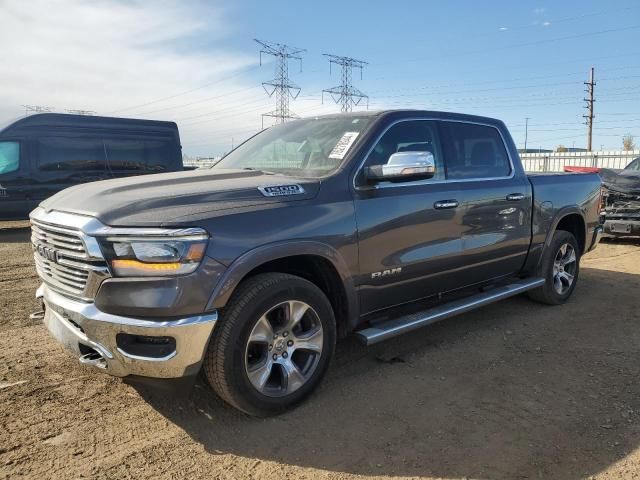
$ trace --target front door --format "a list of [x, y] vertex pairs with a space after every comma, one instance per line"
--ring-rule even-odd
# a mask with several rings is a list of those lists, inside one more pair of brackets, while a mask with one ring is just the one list
[[456, 288], [460, 280], [457, 271], [461, 266], [463, 212], [453, 203], [446, 203], [458, 195], [458, 185], [445, 182], [444, 158], [436, 122], [427, 120], [407, 120], [396, 123], [389, 127], [376, 143], [365, 160], [364, 167], [385, 164], [393, 153], [404, 151], [429, 151], [435, 156], [436, 172], [433, 179], [400, 183], [382, 182], [372, 186], [364, 184], [361, 175], [356, 176], [356, 187], [354, 191], [355, 208], [359, 239], [359, 254], [360, 274], [358, 279], [362, 313], [367, 313]]

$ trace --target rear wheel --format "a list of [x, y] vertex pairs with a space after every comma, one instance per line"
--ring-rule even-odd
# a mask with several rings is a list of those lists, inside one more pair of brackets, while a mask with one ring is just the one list
[[336, 331], [334, 315], [329, 301], [321, 290], [312, 283], [299, 277], [278, 273], [268, 273], [255, 276], [240, 285], [222, 314], [220, 322], [216, 327], [205, 358], [204, 372], [209, 383], [220, 397], [233, 406], [251, 415], [262, 416], [276, 414], [300, 402], [316, 388], [327, 369], [335, 346]]
[[577, 241], [573, 235], [566, 231], [558, 230], [554, 234], [550, 244], [547, 248], [541, 261], [539, 275], [546, 279], [545, 285], [528, 293], [529, 297], [542, 303], [557, 305], [565, 303], [571, 295], [577, 283], [579, 272], [580, 251]]

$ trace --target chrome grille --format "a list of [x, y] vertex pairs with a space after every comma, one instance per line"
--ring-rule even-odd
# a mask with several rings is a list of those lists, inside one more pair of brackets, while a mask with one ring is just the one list
[[100, 282], [108, 273], [107, 266], [103, 259], [90, 258], [82, 238], [82, 232], [74, 229], [58, 225], [52, 225], [39, 222], [32, 219], [32, 233], [31, 237], [37, 273], [46, 284], [60, 292], [85, 301], [91, 301]]

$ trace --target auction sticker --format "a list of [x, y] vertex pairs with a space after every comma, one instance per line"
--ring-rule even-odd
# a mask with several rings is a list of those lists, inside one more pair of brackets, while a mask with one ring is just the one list
[[335, 146], [331, 152], [328, 157], [329, 158], [342, 160], [345, 156], [352, 145], [358, 136], [360, 132], [345, 132]]

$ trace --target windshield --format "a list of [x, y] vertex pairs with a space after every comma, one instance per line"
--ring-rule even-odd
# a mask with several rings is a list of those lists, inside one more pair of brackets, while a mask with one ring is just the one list
[[319, 118], [298, 120], [269, 128], [249, 140], [227, 155], [212, 168], [221, 169], [255, 169], [301, 177], [322, 177], [330, 174], [337, 169], [356, 140], [370, 122], [371, 117], [346, 116], [334, 118]]
[[0, 141], [0, 174], [8, 173], [16, 171], [19, 167], [20, 151], [19, 143], [12, 141]]

